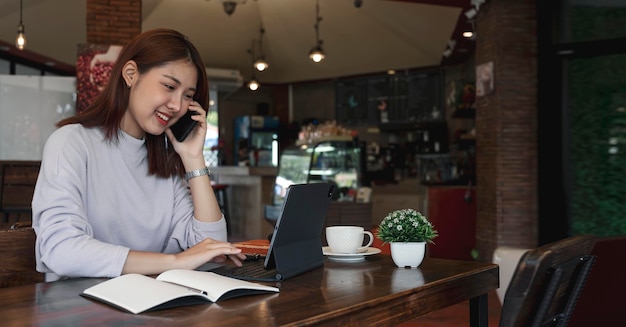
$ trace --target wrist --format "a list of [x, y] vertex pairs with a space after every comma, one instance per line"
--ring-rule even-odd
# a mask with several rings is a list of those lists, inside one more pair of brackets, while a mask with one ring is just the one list
[[182, 157], [181, 155], [181, 160], [185, 169], [185, 171], [189, 171], [198, 169], [202, 169], [206, 167], [206, 163], [204, 159], [204, 157]]
[[185, 173], [184, 178], [187, 182], [188, 181], [194, 178], [206, 175], [210, 177], [211, 176], [211, 172], [209, 168], [205, 167], [204, 168], [196, 169], [188, 171]]

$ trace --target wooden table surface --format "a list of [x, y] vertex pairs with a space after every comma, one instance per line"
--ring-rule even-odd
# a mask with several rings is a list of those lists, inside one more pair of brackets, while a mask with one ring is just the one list
[[281, 291], [277, 294], [247, 296], [211, 303], [174, 308], [133, 315], [92, 300], [78, 296], [83, 290], [103, 280], [85, 278], [0, 289], [0, 314], [2, 325], [91, 326], [237, 326], [326, 326], [349, 325], [360, 326], [393, 325], [436, 310], [468, 300], [472, 303], [472, 326], [486, 326], [487, 302], [487, 293], [499, 286], [498, 265], [477, 262], [436, 259], [426, 259], [418, 269], [398, 269], [393, 263], [389, 255], [368, 256], [364, 262], [351, 263], [326, 261], [323, 267], [275, 284]]

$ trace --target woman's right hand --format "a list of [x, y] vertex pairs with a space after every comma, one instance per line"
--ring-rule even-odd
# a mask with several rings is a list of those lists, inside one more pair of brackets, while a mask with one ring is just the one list
[[233, 261], [235, 265], [241, 266], [243, 261], [246, 257], [242, 250], [227, 242], [223, 242], [208, 238], [182, 252], [175, 254], [168, 254], [152, 252], [130, 251], [123, 268], [122, 274], [132, 273], [136, 273], [149, 275], [154, 274], [159, 274], [165, 271], [173, 269], [195, 269], [208, 262], [223, 262], [229, 259]]
[[246, 257], [240, 249], [228, 242], [223, 242], [208, 238], [207, 238], [190, 248], [180, 253], [176, 254], [176, 261], [180, 261], [186, 269], [194, 269], [210, 261], [213, 262], [223, 262], [230, 258], [237, 266], [241, 266], [243, 261]]

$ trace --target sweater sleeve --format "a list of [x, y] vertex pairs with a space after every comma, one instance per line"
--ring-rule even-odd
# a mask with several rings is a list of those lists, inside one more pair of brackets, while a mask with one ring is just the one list
[[92, 227], [87, 220], [85, 206], [85, 194], [87, 179], [86, 163], [89, 152], [80, 138], [70, 134], [71, 129], [66, 128], [58, 130], [51, 135], [44, 150], [40, 171], [32, 202], [33, 214], [33, 226], [37, 235], [36, 250], [37, 269], [42, 272], [50, 273], [70, 277], [114, 277], [120, 275], [129, 251], [126, 247], [110, 244], [94, 239]]
[[211, 238], [220, 241], [227, 241], [227, 236], [226, 223], [223, 213], [220, 220], [213, 222], [203, 222], [196, 219], [193, 215], [193, 205], [190, 193], [186, 183], [180, 177], [175, 177], [177, 187], [175, 192], [174, 211], [174, 218], [175, 224], [170, 239], [163, 252], [168, 253], [174, 253], [186, 250], [194, 245], [207, 238]]

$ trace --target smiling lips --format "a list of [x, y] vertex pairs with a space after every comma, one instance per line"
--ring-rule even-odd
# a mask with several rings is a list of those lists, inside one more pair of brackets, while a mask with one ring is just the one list
[[169, 120], [171, 117], [167, 115], [160, 112], [156, 112], [157, 121], [162, 125], [166, 127]]

